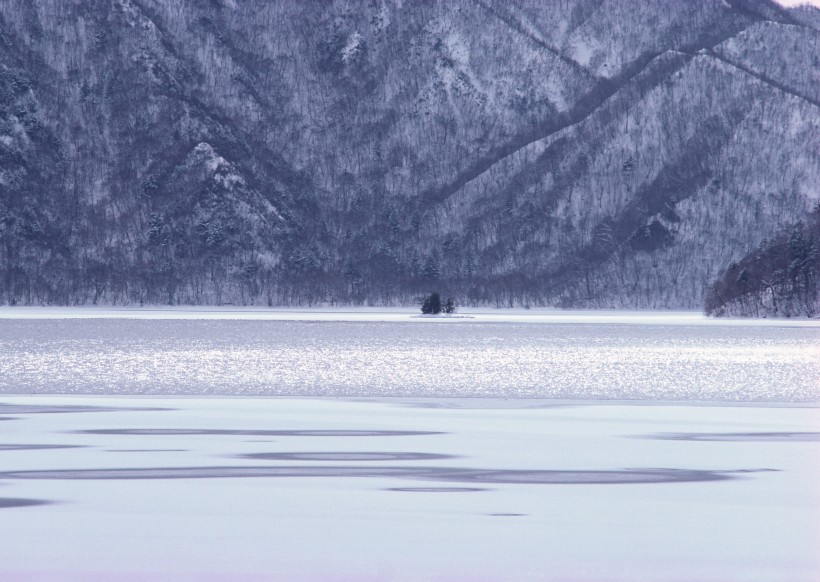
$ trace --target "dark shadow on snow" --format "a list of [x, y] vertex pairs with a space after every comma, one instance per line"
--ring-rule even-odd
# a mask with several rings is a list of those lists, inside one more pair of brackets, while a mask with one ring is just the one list
[[453, 455], [413, 452], [282, 452], [280, 453], [257, 453], [238, 455], [237, 458], [242, 458], [262, 460], [312, 461], [397, 461], [455, 459]]
[[14, 498], [4, 498], [0, 497], [0, 509], [23, 507], [47, 505], [53, 503], [45, 500]]
[[224, 435], [245, 436], [280, 436], [317, 437], [350, 437], [373, 436], [377, 437], [394, 436], [415, 436], [445, 434], [441, 432], [421, 431], [375, 430], [295, 430], [231, 429], [93, 429], [93, 430], [72, 431], [77, 434], [160, 436]]
[[744, 442], [816, 442], [820, 441], [820, 432], [752, 432], [748, 433], [662, 433], [636, 437], [641, 438], [664, 440], [699, 441]]
[[38, 450], [58, 449], [79, 448], [85, 448], [81, 445], [68, 445], [46, 444], [0, 444], [0, 451]]
[[471, 492], [490, 491], [493, 489], [474, 487], [394, 487], [384, 489], [385, 491], [408, 492], [433, 493], [458, 493]]
[[0, 403], [0, 413], [5, 414], [40, 414], [63, 413], [104, 412], [120, 412], [143, 411], [153, 412], [162, 411], [169, 411], [174, 409], [169, 408], [147, 407], [103, 407], [79, 405], [20, 405], [16, 404]]
[[105, 452], [120, 453], [137, 453], [160, 452], [188, 452], [188, 449], [109, 449]]
[[322, 466], [218, 467], [177, 467], [15, 471], [0, 473], [0, 479], [92, 480], [172, 479], [225, 478], [249, 478], [254, 477], [273, 478], [391, 478], [458, 483], [499, 484], [630, 484], [675, 483], [733, 480], [732, 471], [717, 471], [670, 469], [636, 469], [589, 471], [543, 470], [493, 470], [466, 468], [413, 467]]

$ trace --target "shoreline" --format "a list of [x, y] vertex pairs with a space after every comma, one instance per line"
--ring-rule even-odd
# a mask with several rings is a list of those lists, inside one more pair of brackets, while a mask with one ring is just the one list
[[438, 316], [422, 315], [417, 307], [322, 307], [266, 308], [194, 306], [182, 307], [105, 307], [91, 306], [61, 307], [1, 306], [0, 320], [120, 319], [129, 320], [211, 320], [352, 322], [413, 323], [502, 323], [650, 325], [751, 327], [760, 326], [820, 328], [820, 319], [795, 318], [781, 319], [711, 318], [698, 311], [610, 310], [563, 310], [552, 308], [461, 308], [457, 314]]

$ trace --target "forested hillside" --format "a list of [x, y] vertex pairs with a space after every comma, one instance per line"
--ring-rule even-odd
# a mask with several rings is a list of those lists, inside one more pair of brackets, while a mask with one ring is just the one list
[[808, 223], [802, 222], [783, 232], [773, 240], [764, 240], [758, 249], [738, 263], [732, 263], [709, 291], [706, 298], [706, 312], [710, 314], [761, 317], [790, 317], [794, 316], [813, 317], [818, 314], [818, 279], [820, 275], [820, 207], [810, 215]]
[[767, 0], [446, 0], [438, 1], [367, 0], [327, 2], [224, 0], [6, 0], [0, 4], [0, 304], [153, 303], [175, 304], [402, 303], [435, 289], [464, 303], [649, 308], [699, 308], [718, 276], [808, 216], [820, 199], [820, 9], [787, 9]]

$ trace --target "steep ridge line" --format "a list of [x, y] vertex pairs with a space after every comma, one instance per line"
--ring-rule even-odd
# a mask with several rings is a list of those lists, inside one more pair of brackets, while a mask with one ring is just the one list
[[[522, 149], [536, 142], [550, 137], [585, 120], [609, 99], [647, 68], [650, 63], [663, 53], [651, 53], [634, 62], [624, 79], [616, 82], [605, 80], [594, 87], [590, 92], [583, 96], [571, 111], [559, 115], [555, 118], [538, 125], [532, 130], [523, 134], [479, 159], [470, 167], [458, 174], [452, 182], [440, 188], [431, 188], [423, 192], [419, 198], [427, 204], [439, 204], [457, 192], [467, 184], [486, 172], [489, 168]], [[677, 70], [676, 66], [670, 68], [670, 74]]]
[[[726, 0], [726, 3], [734, 10], [749, 17], [766, 21], [783, 23], [788, 24], [799, 24], [788, 11], [773, 0]], [[776, 15], [783, 20], [778, 20], [768, 17], [765, 13], [761, 12], [760, 5]], [[757, 4], [760, 6], [753, 6]]]
[[599, 82], [606, 79], [596, 75], [592, 71], [570, 58], [566, 56], [556, 48], [537, 37], [530, 32], [518, 21], [511, 15], [502, 13], [482, 0], [473, 0], [473, 2], [481, 7], [500, 20], [510, 28], [550, 52], [563, 62], [591, 79]]
[[[706, 140], [683, 149], [687, 153], [666, 171], [645, 187], [633, 204], [622, 212], [613, 225], [614, 232], [619, 233], [617, 244], [618, 249], [630, 243], [631, 236], [638, 232], [640, 225], [652, 216], [661, 212], [666, 201], [657, 195], [662, 192], [674, 193], [677, 197], [674, 203], [689, 197], [697, 187], [702, 187], [709, 176], [708, 167], [709, 154], [714, 153], [725, 145], [719, 140]], [[609, 258], [596, 252], [594, 241], [576, 253], [581, 260], [574, 260], [571, 255], [565, 263], [553, 272], [546, 274], [543, 279], [549, 282], [549, 293], [560, 294], [562, 287], [572, 283], [573, 279], [584, 275], [584, 268], [589, 269], [589, 264], [602, 263]], [[776, 89], [800, 99], [819, 108], [820, 103], [801, 95], [766, 77], [755, 73], [708, 50], [700, 54], [714, 58]], [[676, 175], [685, 168], [697, 168], [697, 173], [685, 176], [684, 180], [675, 180]], [[739, 122], [744, 112], [735, 112], [739, 116], [735, 123]], [[645, 205], [645, 212], [637, 212], [641, 205]], [[708, 132], [714, 136], [720, 132]]]
[[815, 107], [820, 108], [820, 102], [810, 97], [797, 92], [771, 78], [756, 72], [741, 64], [731, 60], [713, 51], [707, 49], [706, 54], [748, 75], [753, 77], [766, 84], [785, 93], [789, 94], [806, 102]]
[[[437, 187], [431, 187], [422, 192], [419, 197], [423, 207], [439, 204], [457, 192], [467, 184], [485, 173], [494, 165], [537, 141], [548, 138], [587, 119], [601, 106], [646, 69], [662, 52], [654, 52], [643, 55], [624, 68], [621, 73], [612, 79], [604, 79], [581, 98], [571, 110], [535, 126], [533, 129], [514, 138], [506, 144], [500, 146], [475, 161], [472, 165], [458, 173], [450, 183]], [[704, 43], [695, 42], [676, 50], [691, 59], [696, 55], [696, 51], [702, 49], [709, 50], [747, 29], [747, 25], [729, 32], [711, 37]], [[762, 18], [759, 14], [753, 13], [757, 18], [752, 22], [759, 22]], [[672, 74], [680, 67], [672, 67], [668, 74]]]
[[[681, 149], [681, 155], [672, 163], [663, 169], [656, 177], [637, 192], [633, 201], [611, 219], [610, 224], [615, 246], [610, 252], [601, 252], [594, 240], [577, 251], [577, 261], [570, 255], [565, 265], [560, 266], [555, 272], [548, 274], [552, 292], [571, 281], [592, 265], [605, 263], [622, 248], [632, 242], [634, 237], [651, 218], [675, 207], [678, 203], [689, 198], [708, 183], [713, 171], [710, 162], [717, 153], [723, 149], [734, 134], [730, 131], [720, 131], [720, 121], [714, 116], [705, 120], [704, 126], [712, 130], [694, 134]], [[729, 112], [732, 127], [738, 124], [749, 114], [748, 110], [738, 108]], [[584, 266], [579, 270], [578, 265]]]

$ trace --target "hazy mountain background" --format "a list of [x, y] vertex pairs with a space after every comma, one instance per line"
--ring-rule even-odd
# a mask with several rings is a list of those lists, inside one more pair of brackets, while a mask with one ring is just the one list
[[[437, 288], [464, 303], [543, 304], [586, 307], [699, 308], [717, 280], [794, 232], [815, 232], [803, 227], [820, 198], [820, 10], [808, 7], [785, 9], [767, 0], [448, 0], [444, 1], [366, 0], [325, 2], [226, 0], [5, 0], [0, 3], [0, 303], [151, 303], [264, 304], [336, 302], [401, 303]], [[816, 282], [817, 243], [810, 237], [801, 273]]]

